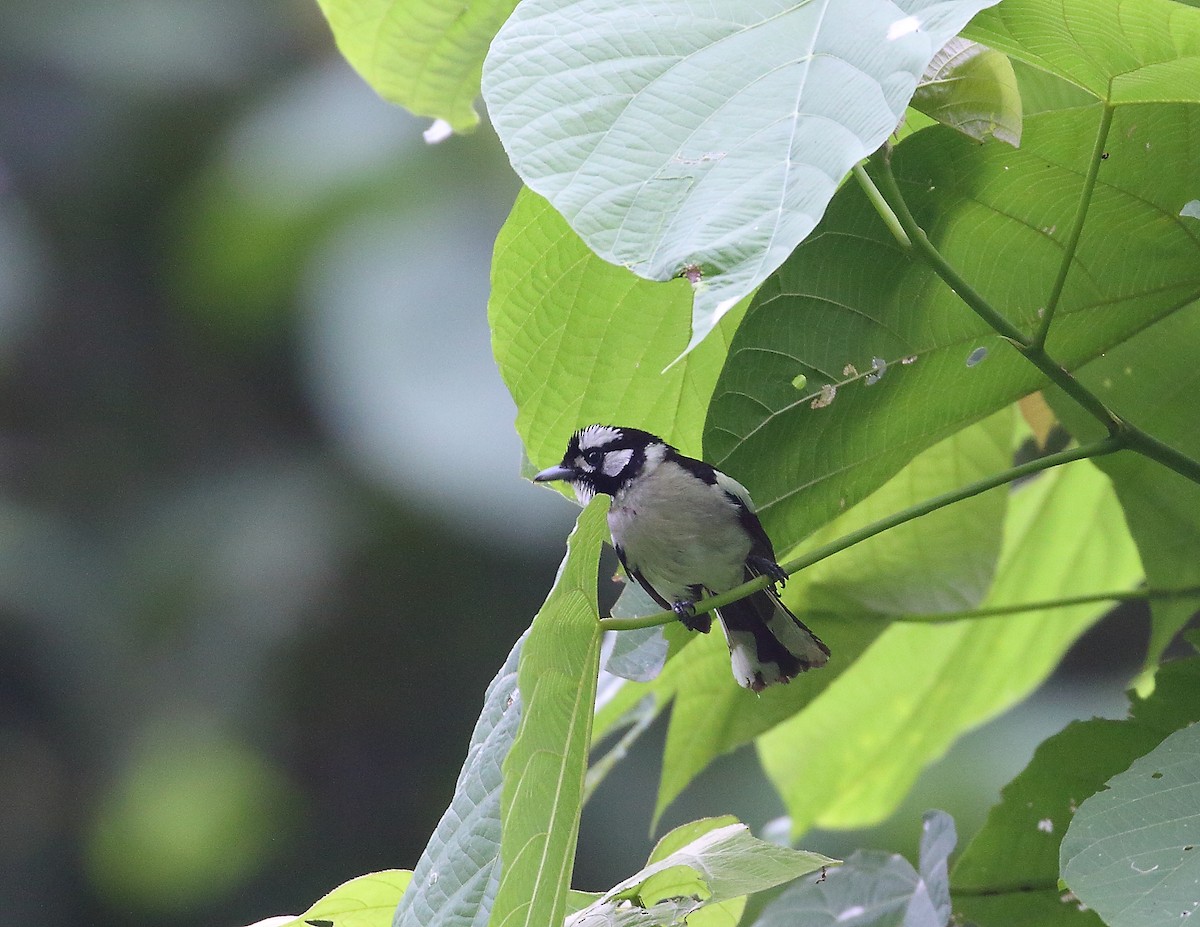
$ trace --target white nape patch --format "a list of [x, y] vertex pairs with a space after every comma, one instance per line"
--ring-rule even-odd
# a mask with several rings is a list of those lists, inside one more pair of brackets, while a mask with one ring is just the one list
[[619, 475], [632, 458], [633, 454], [633, 448], [626, 448], [626, 449], [611, 451], [605, 455], [602, 467], [602, 471], [606, 476], [615, 477]]
[[654, 471], [663, 461], [666, 457], [667, 449], [665, 445], [660, 443], [647, 445], [644, 452], [645, 456], [642, 473], [647, 476]]
[[904, 36], [915, 32], [919, 30], [921, 25], [920, 20], [914, 16], [908, 16], [894, 22], [888, 27], [887, 38], [888, 41], [894, 41]]
[[623, 434], [620, 429], [600, 424], [594, 424], [580, 431], [578, 445], [581, 451], [598, 448], [602, 448], [619, 440]]

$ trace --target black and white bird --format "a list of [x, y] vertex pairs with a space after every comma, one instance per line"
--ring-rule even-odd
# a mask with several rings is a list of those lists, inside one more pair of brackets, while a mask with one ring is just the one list
[[[568, 481], [583, 505], [598, 492], [612, 497], [608, 520], [614, 546], [625, 572], [665, 609], [672, 609], [689, 630], [709, 632], [711, 617], [694, 614], [693, 604], [702, 597], [719, 594], [762, 574], [781, 584], [787, 578], [775, 559], [773, 546], [754, 511], [748, 492], [737, 481], [704, 462], [683, 455], [655, 435], [636, 429], [594, 424], [573, 434], [561, 463], [536, 474], [535, 481]], [[773, 585], [716, 611], [730, 651], [734, 677], [740, 685], [756, 692], [827, 662], [830, 650], [780, 602]]]

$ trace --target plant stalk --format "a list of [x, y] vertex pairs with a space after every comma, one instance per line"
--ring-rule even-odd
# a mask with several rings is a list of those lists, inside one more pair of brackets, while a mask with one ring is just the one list
[[[1094, 443], [1065, 450], [1008, 469], [906, 508], [808, 552], [782, 565], [782, 569], [790, 576], [803, 569], [883, 532], [947, 506], [1032, 474], [1078, 460], [1102, 456], [1120, 449], [1123, 445], [1120, 439], [1110, 435]], [[741, 599], [770, 585], [769, 577], [760, 576], [719, 595], [700, 600], [694, 607], [696, 614], [703, 614]], [[603, 630], [628, 630], [666, 624], [678, 618], [673, 611], [661, 611], [650, 615], [625, 618], [602, 618], [599, 623]]]
[[[1022, 333], [967, 283], [931, 242], [908, 208], [891, 168], [890, 158], [884, 157], [878, 178], [881, 189], [876, 190], [886, 207], [886, 214], [881, 214], [890, 228], [893, 217], [909, 240], [911, 251], [926, 261], [963, 301], [1050, 380], [1104, 426], [1120, 445], [1158, 462], [1200, 485], [1200, 462], [1169, 446], [1122, 419], [1106, 406], [1095, 394], [1076, 379], [1073, 374], [1047, 354], [1043, 346]], [[862, 183], [872, 181], [864, 172], [856, 174]], [[874, 204], [877, 200], [868, 189], [868, 196]], [[1103, 144], [1097, 144], [1098, 150], [1103, 153]]]
[[1093, 195], [1115, 109], [1112, 105], [1105, 104], [1102, 113], [1100, 123], [1076, 213], [1064, 247], [1063, 256], [1047, 302], [1043, 308], [1039, 326], [1031, 344], [1038, 348], [1044, 348], [1052, 321], [1060, 300], [1078, 245]]
[[1200, 585], [1180, 588], [1155, 590], [1142, 588], [1138, 589], [1081, 595], [1037, 602], [968, 609], [937, 613], [898, 615], [895, 620], [901, 622], [934, 624], [969, 619], [983, 618], [1068, 607], [1073, 605], [1144, 600], [1155, 601], [1200, 597]]

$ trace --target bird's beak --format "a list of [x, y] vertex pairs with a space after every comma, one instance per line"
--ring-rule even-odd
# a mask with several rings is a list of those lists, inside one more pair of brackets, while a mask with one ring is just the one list
[[537, 473], [533, 478], [533, 482], [543, 482], [569, 480], [574, 478], [576, 472], [569, 467], [560, 464]]

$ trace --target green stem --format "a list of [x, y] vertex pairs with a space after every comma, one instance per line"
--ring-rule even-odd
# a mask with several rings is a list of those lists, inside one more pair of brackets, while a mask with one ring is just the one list
[[622, 735], [609, 751], [591, 763], [586, 773], [583, 791], [582, 802], [586, 805], [596, 789], [617, 764], [626, 757], [630, 749], [640, 736], [657, 718], [660, 712], [659, 702], [650, 696], [650, 704], [641, 707], [637, 719]]
[[[884, 157], [878, 179], [882, 191], [875, 187], [865, 170], [856, 176], [868, 192], [868, 198], [875, 204], [877, 196], [887, 209], [887, 214], [880, 214], [891, 229], [890, 214], [908, 240], [907, 248], [924, 259], [965, 303], [996, 331], [1019, 347], [1028, 347], [1028, 338], [1006, 318], [994, 309], [988, 301], [971, 286], [932, 244], [909, 209], [891, 169], [889, 157]], [[898, 238], [903, 248], [906, 242]]]
[[890, 231], [904, 250], [908, 251], [912, 250], [912, 243], [901, 224], [899, 219], [893, 211], [886, 200], [870, 178], [865, 169], [863, 161], [853, 167], [852, 172], [871, 203], [874, 207]]
[[1024, 335], [970, 286], [946, 260], [928, 238], [907, 206], [891, 168], [890, 158], [884, 157], [879, 174], [880, 194], [887, 208], [884, 221], [889, 223], [893, 216], [909, 239], [911, 251], [926, 261], [957, 295], [991, 327], [1007, 340], [1054, 384], [1103, 425], [1120, 445], [1158, 462], [1200, 485], [1200, 462], [1167, 445], [1121, 419], [1069, 371], [1047, 354], [1042, 345]]
[[[1099, 457], [1120, 449], [1124, 446], [1120, 439], [1110, 436], [1091, 444], [1069, 449], [1030, 461], [911, 506], [810, 551], [782, 565], [783, 570], [790, 575], [883, 532], [944, 507], [1029, 475], [1081, 459]], [[770, 585], [771, 579], [761, 576], [721, 594], [695, 603], [695, 613], [706, 613], [743, 598]], [[650, 615], [627, 618], [604, 618], [599, 621], [602, 630], [628, 630], [666, 624], [678, 617], [671, 611], [662, 611]]]
[[905, 615], [897, 616], [896, 620], [909, 623], [940, 623], [961, 620], [1000, 616], [1103, 602], [1134, 601], [1142, 600], [1153, 601], [1200, 597], [1200, 586], [1158, 590], [1140, 589], [1081, 595], [1037, 602], [969, 609], [950, 612]]
[[1039, 327], [1032, 344], [1040, 349], [1044, 347], [1054, 315], [1057, 309], [1078, 245], [1097, 181], [1100, 164], [1104, 157], [1104, 152], [1115, 109], [1112, 105], [1105, 104], [1076, 213], [1065, 246], [1059, 269], [1046, 304], [1043, 309]]
[[1193, 482], [1200, 484], [1200, 463], [1182, 452], [1165, 444], [1152, 436], [1138, 429], [1130, 427], [1124, 438], [1126, 447], [1160, 463]]

